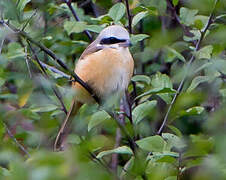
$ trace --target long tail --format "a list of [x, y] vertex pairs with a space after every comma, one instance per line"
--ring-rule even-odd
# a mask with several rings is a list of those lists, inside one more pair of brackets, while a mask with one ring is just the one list
[[65, 118], [57, 135], [54, 145], [54, 151], [60, 151], [64, 150], [64, 145], [66, 138], [70, 131], [70, 125], [73, 118], [77, 113], [82, 104], [81, 103], [76, 101], [77, 100], [73, 100], [73, 101], [70, 108], [69, 112], [67, 114], [66, 118]]

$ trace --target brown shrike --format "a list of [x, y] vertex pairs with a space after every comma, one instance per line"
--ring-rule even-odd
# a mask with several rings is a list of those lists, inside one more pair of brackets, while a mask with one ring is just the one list
[[[130, 44], [130, 39], [129, 34], [127, 30], [121, 26], [117, 25], [111, 25], [102, 30], [95, 40], [86, 48], [77, 62], [74, 72], [86, 83], [94, 90], [95, 94], [99, 97], [102, 102], [104, 102], [110, 97], [116, 95], [122, 97], [127, 89], [131, 78], [133, 73], [134, 66], [134, 62], [132, 57], [128, 48]], [[57, 136], [54, 146], [54, 150], [62, 150], [64, 147], [63, 143], [65, 138], [69, 131], [69, 119], [75, 116], [82, 104], [87, 103], [95, 103], [93, 98], [79, 83], [75, 82], [71, 84], [75, 92], [75, 95], [71, 105], [71, 107], [65, 119]]]

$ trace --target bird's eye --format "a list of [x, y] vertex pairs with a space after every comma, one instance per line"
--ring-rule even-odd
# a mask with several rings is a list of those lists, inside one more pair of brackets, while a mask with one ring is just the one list
[[108, 44], [106, 45], [110, 44], [114, 44], [122, 42], [125, 42], [127, 40], [123, 39], [119, 39], [115, 37], [110, 37], [106, 38], [103, 38], [100, 42], [100, 44]]

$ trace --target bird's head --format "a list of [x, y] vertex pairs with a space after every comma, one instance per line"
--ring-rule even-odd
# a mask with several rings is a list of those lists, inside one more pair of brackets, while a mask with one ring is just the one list
[[123, 27], [119, 25], [111, 25], [102, 30], [98, 36], [96, 40], [98, 41], [98, 45], [103, 46], [110, 46], [129, 47], [131, 44], [129, 34], [127, 30]]

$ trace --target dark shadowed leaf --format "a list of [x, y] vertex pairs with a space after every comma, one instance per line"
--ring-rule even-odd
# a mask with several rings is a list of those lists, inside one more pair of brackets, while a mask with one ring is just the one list
[[192, 81], [191, 84], [187, 90], [187, 92], [189, 92], [193, 91], [196, 87], [202, 83], [207, 82], [211, 79], [210, 78], [209, 76], [199, 76], [195, 77]]

